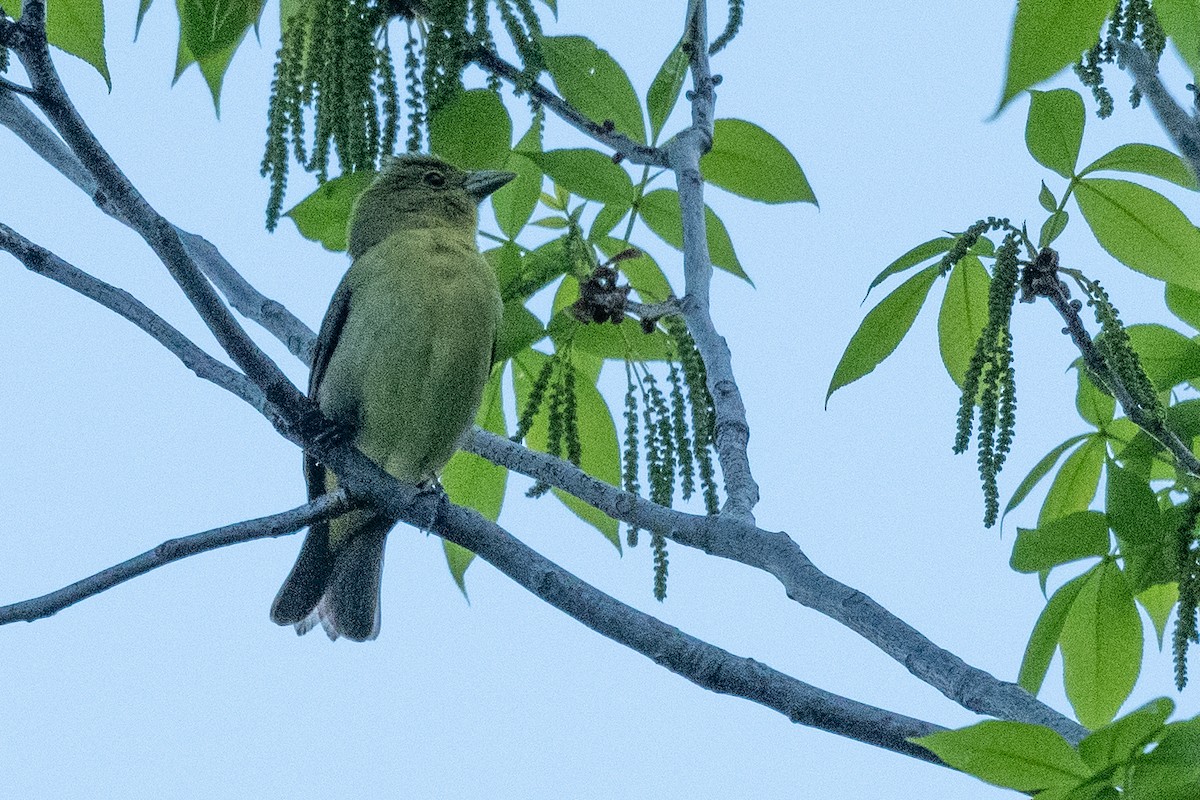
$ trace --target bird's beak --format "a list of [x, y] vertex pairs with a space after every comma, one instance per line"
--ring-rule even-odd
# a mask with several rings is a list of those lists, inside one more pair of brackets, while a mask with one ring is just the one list
[[489, 170], [482, 170], [469, 173], [464, 184], [464, 188], [476, 201], [480, 202], [495, 191], [515, 178], [517, 173], [503, 171]]

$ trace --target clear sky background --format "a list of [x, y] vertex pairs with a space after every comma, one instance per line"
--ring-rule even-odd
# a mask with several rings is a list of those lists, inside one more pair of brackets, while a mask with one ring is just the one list
[[[451, 581], [437, 540], [401, 525], [390, 538], [380, 640], [364, 645], [296, 635], [269, 622], [266, 610], [301, 545], [297, 536], [229, 548], [165, 567], [37, 623], [0, 628], [0, 795], [24, 798], [426, 798], [994, 798], [1015, 796], [955, 773], [791, 723], [772, 710], [702, 690], [547, 607], [483, 562], [468, 571], [469, 605]], [[863, 591], [966, 661], [1011, 681], [1043, 599], [1035, 579], [1007, 568], [1015, 525], [1033, 525], [1043, 489], [1008, 519], [1006, 531], [984, 530], [974, 455], [951, 455], [958, 396], [937, 355], [933, 303], [891, 360], [823, 405], [826, 387], [842, 350], [869, 307], [859, 305], [870, 278], [908, 247], [991, 214], [1040, 225], [1039, 180], [1060, 194], [1065, 182], [1032, 162], [1022, 144], [1026, 97], [989, 122], [1000, 94], [1013, 3], [802, 3], [750, 0], [743, 32], [713, 63], [722, 76], [716, 115], [755, 120], [798, 156], [822, 206], [763, 206], [709, 189], [757, 290], [722, 273], [714, 281], [714, 316], [731, 347], [752, 430], [750, 453], [762, 494], [759, 525], [788, 531], [823, 570]], [[4, 554], [0, 561], [0, 604], [42, 594], [175, 537], [289, 508], [304, 501], [299, 452], [242, 402], [199, 380], [126, 321], [0, 257], [0, 472]], [[286, 219], [272, 236], [262, 230], [267, 186], [259, 176], [268, 88], [278, 35], [276, 3], [267, 7], [260, 44], [247, 42], [227, 74], [220, 121], [194, 68], [170, 89], [178, 24], [168, 2], [156, 3], [133, 45], [134, 4], [110, 3], [107, 43], [113, 93], [88, 66], [59, 53], [61, 75], [88, 123], [147, 198], [177, 225], [208, 237], [248, 279], [316, 328], [346, 260], [301, 239]], [[530, 502], [516, 476], [500, 522], [530, 545], [611, 594], [738, 655], [753, 657], [821, 688], [952, 727], [977, 720], [849, 631], [789, 601], [771, 577], [673, 545], [668, 600], [653, 601], [651, 551], [645, 544], [622, 554], [549, 497]], [[0, 219], [84, 269], [132, 292], [216, 353], [214, 344], [145, 246], [0, 128]], [[1074, 411], [1074, 352], [1047, 304], [1015, 310], [1019, 418], [1016, 445], [1001, 482], [1003, 500], [1045, 451], [1085, 427]], [[685, 2], [561, 2], [548, 33], [584, 33], [612, 52], [642, 94], [679, 34]], [[1101, 278], [1128, 322], [1164, 320], [1161, 288], [1115, 264], [1076, 219], [1059, 242], [1064, 262]], [[1169, 145], [1147, 111], [1127, 108], [1124, 76], [1109, 72], [1119, 110], [1108, 123], [1089, 115], [1083, 163], [1128, 140]], [[1186, 717], [1200, 712], [1195, 689], [1175, 695], [1169, 654], [1150, 645], [1131, 708], [1158, 694], [1175, 697]], [[679, 287], [680, 257], [643, 229], [639, 236]], [[259, 339], [302, 386], [307, 371], [264, 334]], [[1042, 698], [1068, 713], [1056, 658]], [[551, 117], [546, 147], [587, 145]], [[1198, 220], [1196, 196], [1158, 186]], [[289, 205], [312, 189], [311, 177], [295, 171]], [[1169, 58], [1168, 83], [1181, 93], [1188, 76]], [[713, 28], [723, 25], [724, 9], [714, 2]], [[1055, 572], [1052, 589], [1074, 572]]]

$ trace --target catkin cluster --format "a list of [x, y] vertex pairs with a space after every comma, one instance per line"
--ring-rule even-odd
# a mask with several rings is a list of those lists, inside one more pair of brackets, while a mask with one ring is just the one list
[[[1165, 47], [1166, 37], [1149, 0], [1118, 0], [1109, 19], [1109, 23], [1093, 47], [1084, 53], [1074, 66], [1074, 70], [1082, 84], [1090, 89], [1098, 105], [1097, 115], [1103, 118], [1110, 116], [1114, 109], [1114, 102], [1111, 94], [1104, 84], [1103, 65], [1118, 62], [1118, 43], [1139, 44], [1156, 66]], [[1130, 91], [1130, 105], [1135, 108], [1140, 104], [1141, 93], [1135, 84]]]

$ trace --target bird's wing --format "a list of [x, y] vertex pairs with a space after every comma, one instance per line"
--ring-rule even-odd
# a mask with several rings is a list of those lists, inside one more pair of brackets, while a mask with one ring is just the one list
[[[331, 356], [335, 349], [348, 313], [351, 293], [347, 274], [337, 288], [322, 322], [314, 348], [308, 388], [309, 397], [315, 399]], [[306, 455], [304, 461], [304, 470], [309, 500], [313, 500], [326, 493], [325, 467], [318, 460]]]

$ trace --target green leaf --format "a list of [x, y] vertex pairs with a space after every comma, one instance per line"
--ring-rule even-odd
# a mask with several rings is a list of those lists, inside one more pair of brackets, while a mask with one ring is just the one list
[[[682, 250], [683, 242], [682, 216], [679, 204], [678, 194], [675, 190], [658, 189], [642, 197], [638, 208], [642, 219], [650, 230], [676, 249]], [[724, 270], [753, 284], [740, 265], [727, 230], [715, 213], [706, 204], [705, 211], [707, 240], [710, 258], [714, 266]]]
[[152, 4], [152, 0], [140, 0], [138, 12], [136, 19], [134, 41], [136, 42], [139, 34], [141, 26], [145, 16]]
[[1155, 0], [1153, 10], [1166, 34], [1174, 44], [1194, 75], [1200, 75], [1200, 26], [1196, 25], [1200, 17], [1200, 0]]
[[1010, 562], [1011, 568], [1018, 572], [1035, 573], [1050, 569], [1055, 566], [1084, 558], [1105, 556], [1109, 551], [1110, 541], [1107, 522], [1104, 514], [1094, 511], [1082, 511], [1055, 520], [1040, 528], [1030, 529], [1019, 528]]
[[1123, 544], [1142, 545], [1153, 544], [1159, 540], [1161, 529], [1161, 515], [1155, 494], [1145, 478], [1131, 470], [1123, 468], [1111, 460], [1107, 464], [1106, 496], [1105, 503], [1109, 524]]
[[1043, 527], [1054, 520], [1075, 512], [1087, 510], [1098, 489], [1101, 471], [1106, 455], [1105, 439], [1101, 436], [1091, 436], [1087, 443], [1071, 454], [1060, 469], [1044, 499], [1038, 518], [1038, 526]]
[[652, 143], [656, 142], [665, 122], [675, 106], [689, 66], [689, 58], [683, 51], [681, 41], [669, 54], [649, 87], [646, 97], [646, 106], [650, 121]]
[[345, 251], [347, 247], [347, 233], [349, 217], [355, 200], [372, 182], [376, 173], [369, 171], [362, 171], [344, 175], [326, 182], [284, 215], [292, 219], [301, 234], [306, 238], [319, 242], [330, 251]]
[[1079, 442], [1089, 438], [1093, 434], [1080, 434], [1066, 440], [1046, 454], [1031, 470], [1021, 482], [1006, 506], [1000, 522], [1003, 523], [1003, 516], [1018, 506], [1057, 462], [1064, 452]]
[[1091, 570], [1073, 579], [1061, 587], [1052, 595], [1037, 621], [1029, 639], [1019, 671], [1018, 682], [1021, 687], [1036, 696], [1039, 692], [1058, 644], [1067, 614], [1091, 572]]
[[[592, 380], [584, 377], [597, 374], [602, 361], [587, 354], [572, 352], [571, 357], [577, 366], [576, 398], [581, 450], [581, 469], [590, 475], [613, 485], [619, 485], [621, 478], [620, 452], [611, 413]], [[620, 551], [621, 547], [617, 522], [588, 504], [555, 488], [552, 492], [578, 517], [598, 530]], [[533, 350], [527, 350], [514, 359], [513, 380], [519, 408], [525, 403], [533, 380], [548, 357]], [[535, 419], [526, 439], [527, 444], [535, 449], [546, 451], [548, 413], [543, 408]]]
[[1196, 330], [1200, 331], [1200, 291], [1168, 283], [1165, 288], [1165, 301], [1168, 309], [1180, 319]]
[[1076, 182], [1075, 197], [1084, 217], [1102, 247], [1120, 262], [1133, 269], [1155, 278], [1200, 291], [1200, 232], [1170, 200], [1145, 187], [1122, 180], [1090, 178]]
[[954, 382], [961, 388], [969, 363], [975, 352], [977, 341], [987, 321], [990, 278], [980, 259], [973, 255], [967, 255], [956, 264], [950, 275], [939, 313], [938, 325], [939, 347], [943, 363]]
[[513, 357], [543, 338], [546, 334], [545, 328], [537, 317], [525, 308], [523, 301], [518, 298], [505, 303], [501, 326], [497, 336], [496, 349], [494, 361], [499, 364]]
[[[1066, 88], [1046, 92], [1030, 90], [1031, 102], [1025, 132], [1026, 147], [1037, 162], [1068, 179], [1073, 176], [1084, 132], [1085, 114], [1082, 99], [1077, 92]], [[1046, 206], [1042, 205], [1052, 212], [1056, 206]]]
[[777, 138], [753, 123], [738, 119], [717, 119], [714, 124], [713, 148], [700, 159], [701, 174], [706, 181], [743, 197], [768, 203], [807, 202], [818, 204], [815, 196], [797, 160]]
[[1179, 155], [1158, 146], [1138, 143], [1128, 143], [1119, 146], [1097, 159], [1080, 172], [1081, 177], [1094, 171], [1109, 170], [1142, 174], [1163, 179], [1188, 189], [1196, 190], [1200, 189], [1200, 183], [1187, 164]]
[[[491, 202], [498, 226], [509, 239], [515, 239], [529, 220], [538, 202], [542, 185], [542, 173], [534, 162], [517, 152], [512, 152], [508, 156], [503, 169], [515, 173], [517, 177], [491, 194]], [[516, 150], [527, 152], [541, 149], [541, 126], [535, 122], [517, 144]]]
[[1111, 721], [1132, 690], [1140, 670], [1142, 655], [1142, 623], [1124, 573], [1112, 561], [1106, 561], [1091, 572], [1067, 614], [1060, 639], [1064, 668], [1064, 682], [1067, 695], [1080, 722], [1090, 728], [1097, 728]]
[[613, 206], [606, 205], [599, 211], [593, 221], [588, 233], [589, 241], [596, 242], [608, 237], [616, 227], [626, 216], [629, 212], [629, 207], [621, 204]]
[[1069, 221], [1069, 214], [1064, 210], [1056, 210], [1046, 219], [1041, 228], [1039, 235], [1039, 248], [1048, 247], [1064, 231]]
[[[466, 450], [460, 450], [454, 455], [441, 474], [440, 483], [452, 502], [472, 508], [494, 522], [499, 518], [505, 493], [508, 471]], [[507, 430], [501, 394], [501, 380], [504, 370], [495, 370], [485, 388], [476, 422], [480, 427], [502, 436], [507, 435]], [[460, 590], [466, 595], [464, 573], [475, 556], [471, 551], [445, 540], [443, 544], [449, 568]]]
[[1047, 212], [1054, 212], [1057, 208], [1057, 201], [1053, 194], [1043, 180], [1039, 194], [1039, 203]]
[[851, 339], [835, 370], [826, 394], [826, 404], [834, 391], [868, 374], [894, 351], [911, 327], [933, 284], [939, 273], [938, 265], [932, 265], [913, 276], [886, 297], [868, 313]]
[[1055, 787], [1075, 786], [1090, 777], [1091, 773], [1077, 752], [1062, 736], [1046, 727], [1026, 723], [992, 720], [954, 731], [942, 731], [912, 740], [933, 752], [948, 765], [992, 784], [1029, 792]]
[[559, 288], [553, 301], [554, 315], [547, 329], [556, 343], [556, 350], [565, 350], [569, 341], [571, 347], [600, 358], [616, 360], [665, 361], [673, 359], [676, 354], [676, 348], [672, 340], [660, 328], [646, 335], [638, 321], [626, 316], [619, 324], [605, 323], [583, 323], [565, 309], [579, 299], [579, 282], [573, 276], [566, 276]]
[[1112, 0], [1021, 0], [1018, 4], [1011, 38], [1004, 90], [998, 111], [1021, 92], [1055, 75], [1063, 68], [1077, 61], [1098, 39], [1101, 27], [1113, 8]]
[[1186, 721], [1169, 724], [1153, 750], [1136, 761], [1126, 787], [1126, 800], [1193, 800], [1200, 795], [1200, 758], [1196, 758], [1200, 750], [1200, 716]]
[[616, 206], [629, 206], [633, 201], [635, 194], [633, 185], [628, 173], [608, 156], [593, 149], [580, 148], [554, 150], [546, 152], [520, 151], [520, 153], [532, 161], [559, 186], [578, 196]]
[[923, 243], [911, 249], [891, 263], [874, 278], [868, 288], [864, 302], [870, 291], [892, 275], [905, 271], [946, 252], [952, 247], [956, 240], [952, 237], [939, 237]]
[[646, 138], [641, 106], [626, 73], [610, 55], [587, 38], [580, 36], [542, 37], [541, 45], [547, 69], [561, 95], [580, 112], [599, 124], [612, 120], [617, 131], [640, 143], [644, 143]]
[[1145, 610], [1154, 625], [1160, 651], [1162, 647], [1165, 628], [1171, 613], [1178, 601], [1178, 582], [1155, 584], [1147, 587], [1137, 594], [1136, 598]]
[[461, 92], [429, 119], [429, 137], [431, 151], [452, 164], [465, 170], [492, 169], [504, 169], [509, 160], [512, 131], [512, 122], [497, 92], [486, 89], [475, 89]]
[[1097, 773], [1112, 767], [1126, 764], [1141, 754], [1147, 744], [1157, 736], [1175, 707], [1175, 703], [1166, 697], [1153, 700], [1118, 720], [1099, 729], [1084, 738], [1079, 745], [1079, 752], [1084, 761]]
[[238, 45], [249, 28], [256, 24], [262, 12], [264, 4], [263, 0], [179, 0], [178, 5], [182, 39], [186, 42], [190, 54], [199, 62], [212, 58]]
[[[568, 271], [570, 264], [565, 245], [565, 237], [552, 240], [525, 254], [521, 261], [521, 271], [515, 280], [501, 283], [502, 295], [506, 301], [514, 298], [527, 299], [548, 284]], [[521, 294], [515, 294], [519, 289]]]
[[[108, 69], [104, 44], [105, 26], [102, 0], [52, 0], [47, 3], [46, 18], [46, 34], [49, 43], [91, 65], [104, 79], [110, 92], [112, 88], [111, 76]], [[2, 5], [12, 19], [19, 19], [22, 9], [22, 2], [9, 0]]]
[[1158, 324], [1141, 324], [1128, 327], [1131, 345], [1135, 351], [1144, 370], [1156, 390], [1168, 389], [1200, 376], [1200, 345], [1177, 331]]
[[1095, 385], [1082, 365], [1077, 361], [1076, 365], [1078, 381], [1076, 404], [1077, 409], [1084, 420], [1100, 429], [1113, 420], [1115, 409], [1115, 399], [1101, 390]]

